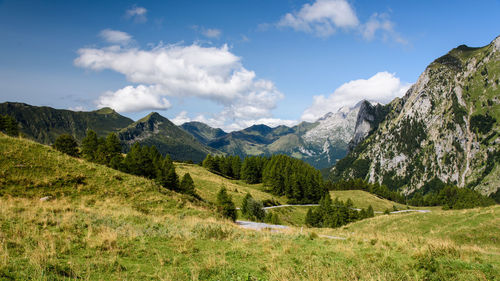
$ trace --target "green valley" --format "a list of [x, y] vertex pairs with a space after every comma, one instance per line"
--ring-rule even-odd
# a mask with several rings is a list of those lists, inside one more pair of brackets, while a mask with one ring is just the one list
[[[230, 222], [220, 218], [209, 203], [218, 185], [227, 185], [236, 200], [244, 192], [251, 192], [256, 198], [265, 199], [268, 194], [261, 191], [261, 187], [219, 177], [196, 165], [176, 164], [179, 174], [186, 172], [192, 173], [197, 192], [207, 199], [207, 203], [169, 191], [144, 178], [133, 176], [62, 154], [48, 147], [26, 140], [0, 135], [1, 174], [0, 221], [0, 276], [4, 279], [29, 279], [56, 280], [80, 278], [91, 279], [238, 280], [322, 280], [326, 279], [359, 280], [419, 280], [429, 278], [464, 280], [477, 279], [494, 279], [500, 272], [498, 229], [500, 210], [498, 206], [456, 211], [434, 210], [430, 213], [385, 215], [353, 223], [337, 229], [290, 228], [279, 232], [245, 230]], [[347, 240], [330, 240], [330, 236], [341, 236]]]

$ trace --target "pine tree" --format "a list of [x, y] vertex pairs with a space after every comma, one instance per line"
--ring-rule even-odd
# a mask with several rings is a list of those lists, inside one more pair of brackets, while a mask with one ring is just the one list
[[224, 217], [233, 220], [231, 221], [235, 221], [237, 216], [236, 209], [233, 202], [231, 198], [227, 193], [226, 187], [222, 187], [218, 193], [217, 196], [217, 208], [220, 214]]
[[179, 190], [179, 179], [177, 174], [176, 174], [174, 166], [172, 165], [168, 171], [167, 175], [166, 176], [165, 185], [163, 185], [169, 189], [176, 191]]
[[367, 217], [370, 218], [370, 217], [374, 217], [374, 211], [372, 206], [370, 204], [367, 210]]
[[249, 202], [252, 198], [253, 197], [249, 194], [251, 193], [247, 193], [244, 198], [242, 202], [241, 209], [242, 214], [245, 216], [247, 216], [249, 212]]
[[116, 155], [112, 158], [111, 159], [109, 165], [112, 168], [121, 171], [125, 171], [124, 162], [123, 164], [124, 159], [122, 155]]
[[16, 120], [12, 117], [8, 115], [4, 116], [0, 115], [0, 130], [10, 136], [14, 136], [14, 137], [19, 135], [19, 126]]
[[193, 197], [196, 193], [195, 192], [195, 187], [194, 182], [191, 177], [189, 173], [185, 173], [180, 183], [180, 188], [181, 192], [186, 194], [193, 195]]
[[86, 137], [82, 139], [81, 152], [83, 157], [88, 160], [91, 161], [95, 161], [96, 159], [96, 155], [98, 147], [98, 140], [97, 135], [95, 131], [89, 129], [87, 132]]
[[212, 155], [208, 154], [204, 160], [203, 159], [202, 166], [204, 167], [210, 171], [214, 171], [215, 165], [216, 167], [215, 160]]
[[119, 139], [115, 133], [110, 133], [106, 138], [105, 142], [106, 152], [107, 156], [105, 157], [110, 160], [116, 155], [120, 155], [122, 151], [122, 147]]
[[98, 146], [95, 155], [95, 162], [99, 163], [100, 164], [106, 165], [109, 163], [109, 159], [107, 159], [107, 151], [105, 142], [105, 138], [101, 137], [99, 138], [98, 139]]
[[71, 156], [75, 157], [79, 156], [78, 145], [75, 139], [71, 135], [67, 134], [61, 134], [55, 141], [53, 145], [55, 149], [60, 151]]

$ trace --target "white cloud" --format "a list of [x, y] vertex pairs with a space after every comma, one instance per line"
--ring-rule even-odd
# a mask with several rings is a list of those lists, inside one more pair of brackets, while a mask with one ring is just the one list
[[380, 33], [383, 40], [391, 39], [398, 43], [407, 44], [407, 41], [398, 34], [394, 29], [394, 24], [390, 19], [388, 14], [381, 14], [375, 13], [370, 17], [366, 23], [361, 23], [356, 14], [355, 9], [351, 6], [347, 0], [317, 0], [311, 4], [304, 4], [300, 10], [295, 12], [285, 14], [277, 24], [280, 27], [290, 27], [294, 30], [313, 34], [320, 37], [328, 37], [332, 35], [339, 29], [346, 31], [354, 31], [361, 34], [362, 37], [367, 40], [373, 40], [376, 34]]
[[287, 120], [276, 118], [243, 119], [229, 119], [227, 115], [221, 114], [215, 114], [210, 117], [206, 117], [205, 115], [201, 114], [193, 118], [190, 118], [187, 111], [181, 111], [176, 117], [172, 119], [172, 122], [177, 125], [180, 125], [187, 122], [196, 121], [204, 123], [214, 128], [220, 128], [227, 132], [244, 129], [257, 124], [263, 124], [272, 127], [283, 125], [291, 127], [298, 124], [298, 120]]
[[175, 118], [171, 119], [172, 122], [177, 125], [181, 125], [187, 122], [193, 121], [187, 116], [187, 111], [181, 111]]
[[336, 30], [338, 28], [348, 29], [357, 27], [359, 25], [359, 21], [354, 10], [346, 0], [318, 0], [312, 4], [305, 4], [298, 12], [288, 13], [282, 18], [278, 24], [279, 26], [290, 27], [297, 31], [312, 33], [318, 36], [325, 37], [332, 35]]
[[131, 42], [132, 38], [128, 33], [120, 31], [108, 29], [103, 29], [98, 35], [106, 41], [113, 44], [118, 44], [125, 45]]
[[206, 28], [202, 26], [194, 25], [190, 27], [197, 32], [201, 33], [204, 36], [209, 38], [213, 38], [217, 39], [221, 36], [222, 32], [220, 29], [212, 28]]
[[114, 92], [110, 91], [106, 92], [98, 98], [97, 105], [99, 108], [104, 107], [110, 107], [119, 112], [134, 112], [146, 110], [163, 110], [167, 109], [171, 106], [169, 101], [165, 98], [158, 95], [158, 91], [157, 87], [153, 86], [137, 85], [139, 86], [127, 86]]
[[109, 106], [120, 112], [138, 111], [148, 109], [162, 109], [167, 108], [171, 105], [165, 98], [169, 96], [184, 97], [197, 97], [207, 99], [222, 105], [224, 109], [218, 115], [218, 122], [236, 122], [233, 120], [250, 120], [273, 117], [271, 111], [275, 108], [278, 101], [285, 97], [271, 81], [257, 78], [255, 72], [244, 68], [239, 57], [231, 53], [227, 45], [219, 47], [206, 47], [196, 44], [187, 46], [181, 45], [160, 45], [147, 50], [116, 45], [103, 48], [83, 48], [77, 51], [79, 55], [74, 62], [77, 66], [98, 71], [108, 69], [124, 74], [128, 81], [140, 85], [136, 87], [129, 86], [114, 92], [107, 92], [98, 99], [97, 104], [101, 106]]
[[137, 6], [133, 6], [133, 7], [127, 10], [125, 14], [126, 17], [134, 20], [134, 22], [138, 23], [142, 23], [147, 21], [147, 15], [146, 17], [147, 11], [147, 9], [143, 7]]
[[324, 115], [329, 112], [335, 112], [340, 108], [344, 106], [352, 106], [364, 99], [377, 102], [386, 103], [397, 97], [404, 95], [411, 85], [407, 83], [402, 83], [394, 74], [386, 72], [379, 72], [368, 79], [363, 79], [353, 80], [342, 85], [326, 98], [324, 95], [314, 96], [312, 105], [303, 112], [301, 119], [305, 121], [313, 122]]
[[209, 28], [207, 29], [203, 29], [202, 32], [203, 35], [210, 38], [219, 38], [221, 34], [221, 31], [218, 29], [213, 29]]
[[367, 40], [373, 40], [377, 32], [381, 33], [384, 40], [387, 40], [391, 38], [398, 43], [403, 44], [409, 43], [396, 32], [394, 30], [394, 23], [389, 20], [389, 16], [386, 14], [382, 14], [374, 13], [366, 23], [361, 26], [361, 32], [363, 37]]
[[195, 121], [202, 122], [212, 127], [216, 128], [220, 128], [227, 132], [230, 132], [247, 128], [253, 125], [257, 125], [262, 124], [266, 125], [270, 127], [275, 127], [281, 125], [289, 126], [289, 127], [297, 125], [299, 122], [296, 120], [288, 120], [276, 118], [269, 118], [247, 119], [240, 119], [232, 120], [232, 122], [228, 122], [227, 118], [223, 116], [215, 116], [207, 119], [204, 115], [199, 115], [190, 121]]

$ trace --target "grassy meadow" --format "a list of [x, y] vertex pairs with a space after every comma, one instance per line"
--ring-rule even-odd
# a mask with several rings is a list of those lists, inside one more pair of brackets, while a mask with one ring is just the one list
[[[294, 227], [279, 232], [246, 230], [218, 217], [209, 202], [202, 202], [165, 190], [150, 180], [126, 174], [98, 165], [64, 155], [48, 147], [26, 140], [7, 137], [0, 133], [0, 280], [295, 280], [497, 280], [500, 275], [500, 206], [456, 211], [435, 211], [424, 214], [417, 213], [384, 215], [350, 224], [338, 229], [314, 229]], [[226, 184], [237, 205], [248, 190], [258, 199], [271, 197], [258, 186], [250, 186], [227, 180], [203, 171], [200, 166], [180, 164], [176, 167], [179, 174], [189, 171], [194, 180], [198, 194], [211, 202], [221, 184]], [[347, 239], [341, 240], [326, 238], [321, 235], [339, 236]], [[40, 201], [44, 196], [51, 196], [50, 200]]]

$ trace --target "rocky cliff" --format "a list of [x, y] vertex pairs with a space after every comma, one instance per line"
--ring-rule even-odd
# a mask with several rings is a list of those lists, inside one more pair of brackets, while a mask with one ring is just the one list
[[486, 194], [493, 192], [499, 188], [500, 180], [500, 126], [496, 120], [500, 120], [500, 38], [496, 38], [491, 44], [480, 48], [473, 48], [462, 45], [452, 50], [429, 65], [403, 98], [391, 102], [388, 115], [375, 132], [362, 142], [344, 159], [333, 168], [331, 175], [333, 179], [357, 176], [375, 182], [383, 183], [394, 189], [402, 189], [408, 194], [420, 188], [427, 182], [435, 178], [440, 181], [477, 189]]

